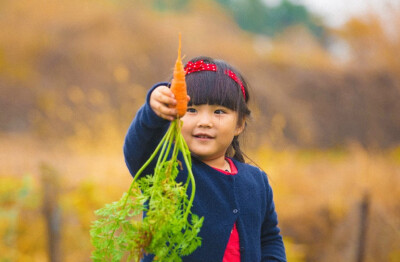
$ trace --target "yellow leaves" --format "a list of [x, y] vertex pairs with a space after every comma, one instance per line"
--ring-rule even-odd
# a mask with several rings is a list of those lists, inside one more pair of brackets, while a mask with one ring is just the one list
[[117, 83], [124, 84], [122, 83], [127, 83], [129, 79], [130, 75], [130, 73], [127, 67], [121, 64], [121, 65], [116, 66], [113, 73], [115, 79]]
[[381, 34], [382, 32], [382, 28], [376, 20], [371, 23], [373, 21], [366, 22], [356, 18], [353, 18], [346, 23], [344, 27], [343, 34], [346, 38], [352, 38], [356, 39], [357, 38], [362, 39], [362, 38], [371, 36], [373, 34], [377, 34], [375, 33]]
[[58, 101], [57, 100], [58, 98], [55, 92], [53, 92], [47, 91], [40, 95], [37, 100], [37, 105], [38, 109], [48, 115], [50, 115], [54, 114], [56, 106]]
[[85, 94], [83, 91], [79, 86], [73, 85], [67, 89], [67, 95], [70, 101], [73, 103], [77, 105], [84, 103], [84, 102], [86, 98]]
[[108, 101], [108, 97], [101, 91], [100, 90], [95, 88], [91, 88], [88, 92], [88, 96], [87, 96], [89, 103], [93, 105], [94, 106], [102, 106], [107, 105]]
[[70, 107], [65, 105], [62, 105], [58, 107], [57, 112], [57, 117], [61, 120], [65, 122], [70, 122], [74, 120], [74, 113]]
[[296, 243], [292, 239], [288, 237], [284, 237], [283, 239], [286, 251], [287, 259], [287, 261], [294, 262], [302, 262], [307, 260], [305, 260], [306, 254], [306, 249], [305, 245], [301, 245]]
[[[32, 255], [35, 247], [41, 250], [36, 254], [45, 253], [41, 246], [43, 238], [40, 233], [43, 228], [41, 222], [41, 218], [32, 216], [38, 208], [37, 195], [32, 194], [34, 187], [31, 177], [27, 176], [23, 178], [15, 176], [2, 175], [0, 179], [0, 251], [1, 257], [4, 261], [8, 260], [13, 261], [17, 258], [20, 259], [22, 254], [26, 251]], [[32, 231], [30, 235], [25, 233], [29, 230], [27, 224], [21, 223], [22, 217], [33, 223], [36, 223], [36, 231]], [[18, 260], [21, 261], [29, 261], [27, 260]]]
[[[391, 24], [400, 23], [398, 14], [400, 14], [398, 9], [397, 15], [386, 21], [379, 17], [378, 15], [370, 14], [363, 17], [353, 18], [348, 21], [342, 28], [335, 30], [335, 34], [346, 41], [351, 46], [352, 62], [351, 66], [355, 66], [359, 69], [387, 70], [400, 72], [400, 57], [398, 51], [400, 47], [400, 32], [397, 28], [393, 30], [390, 26]], [[397, 10], [390, 10], [395, 14]]]
[[[329, 54], [309, 31], [300, 26], [294, 26], [281, 33], [278, 37], [267, 42], [265, 39], [256, 38], [256, 46], [255, 44], [256, 51], [265, 53], [264, 57], [273, 64], [280, 66], [295, 66], [308, 69], [316, 69], [320, 70], [322, 69], [329, 70], [333, 68], [333, 62]], [[264, 43], [265, 48], [261, 50], [260, 43]]]
[[86, 107], [90, 105], [103, 108], [109, 106], [109, 101], [108, 96], [104, 91], [97, 88], [88, 88], [85, 92], [82, 88], [78, 86], [72, 86], [68, 88], [66, 93], [68, 100], [72, 102], [75, 106], [81, 106], [79, 110], [82, 110], [82, 107]]
[[1, 71], [5, 70], [6, 66], [5, 56], [3, 48], [0, 47], [0, 76], [3, 72]]
[[286, 120], [283, 114], [278, 113], [276, 114], [275, 114], [271, 120], [271, 125], [268, 131], [268, 142], [272, 144], [279, 145], [283, 145], [285, 141], [285, 137], [284, 136], [283, 131], [286, 125]]

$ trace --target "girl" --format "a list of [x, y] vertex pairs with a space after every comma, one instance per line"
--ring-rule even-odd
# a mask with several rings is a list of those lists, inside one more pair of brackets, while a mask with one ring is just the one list
[[[245, 164], [239, 144], [238, 137], [243, 131], [250, 113], [247, 104], [249, 97], [247, 85], [242, 76], [233, 68], [224, 62], [206, 57], [200, 57], [190, 60], [185, 67], [188, 98], [188, 112], [181, 118], [183, 122], [182, 133], [192, 154], [192, 168], [196, 183], [196, 192], [191, 212], [205, 218], [199, 235], [202, 239], [202, 246], [186, 257], [182, 257], [183, 261], [250, 261], [286, 261], [285, 251], [274, 206], [272, 190], [268, 182], [266, 174], [258, 168]], [[145, 105], [140, 108], [128, 131], [124, 146], [125, 159], [130, 172], [133, 176], [149, 157], [167, 130], [170, 121], [176, 117], [177, 111], [173, 106], [177, 103], [168, 87], [170, 83], [158, 83], [149, 91]], [[186, 182], [186, 175], [183, 171], [177, 176], [178, 181]], [[152, 163], [143, 174], [151, 173], [156, 163]], [[149, 254], [144, 257], [143, 261], [153, 261], [153, 256]]]

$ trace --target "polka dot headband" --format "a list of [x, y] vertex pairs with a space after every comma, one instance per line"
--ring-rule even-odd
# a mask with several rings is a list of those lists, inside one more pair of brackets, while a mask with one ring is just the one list
[[[218, 67], [214, 64], [206, 63], [202, 60], [199, 60], [195, 62], [189, 61], [185, 67], [186, 76], [187, 75], [188, 75], [195, 72], [204, 71], [212, 71], [216, 72]], [[243, 94], [244, 99], [246, 99], [246, 96], [245, 89], [242, 82], [233, 71], [229, 70], [225, 70], [225, 74], [227, 75], [237, 83], [240, 87]]]

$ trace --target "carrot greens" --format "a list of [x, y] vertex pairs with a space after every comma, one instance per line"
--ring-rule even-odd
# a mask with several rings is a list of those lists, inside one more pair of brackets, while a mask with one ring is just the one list
[[[181, 122], [176, 118], [171, 124], [167, 132], [152, 155], [136, 174], [129, 189], [120, 200], [106, 205], [94, 213], [100, 218], [93, 223], [91, 231], [92, 243], [95, 248], [92, 258], [96, 261], [139, 261], [144, 253], [156, 254], [155, 260], [164, 261], [181, 261], [182, 256], [188, 255], [201, 245], [201, 238], [197, 236], [202, 225], [203, 219], [192, 213], [191, 209], [195, 193], [195, 182], [191, 167], [190, 153], [180, 131]], [[181, 152], [188, 172], [188, 180], [184, 183], [179, 183], [175, 180], [182, 165], [177, 157]], [[139, 178], [143, 170], [147, 167], [159, 153], [156, 167], [153, 175], [149, 175]], [[134, 217], [145, 211], [146, 215], [142, 221], [135, 221]], [[190, 199], [186, 193], [190, 184], [191, 186]]]
[[[91, 257], [95, 261], [139, 261], [145, 253], [154, 254], [157, 261], [182, 261], [181, 257], [190, 254], [201, 245], [201, 239], [198, 235], [203, 223], [203, 217], [199, 217], [191, 212], [196, 188], [192, 168], [190, 152], [181, 132], [182, 123], [178, 116], [170, 125], [166, 133], [150, 157], [136, 173], [129, 189], [122, 196], [120, 200], [106, 205], [95, 212], [98, 218], [92, 225], [90, 233], [94, 250]], [[183, 157], [188, 176], [184, 183], [175, 181], [179, 171], [183, 169], [183, 164], [178, 159], [178, 153]], [[153, 174], [141, 175], [146, 167], [157, 158]], [[146, 213], [142, 221], [138, 221], [136, 217], [142, 213]]]

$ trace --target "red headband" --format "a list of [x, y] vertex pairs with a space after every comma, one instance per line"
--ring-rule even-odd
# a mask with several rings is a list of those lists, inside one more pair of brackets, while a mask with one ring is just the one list
[[[199, 60], [195, 62], [189, 61], [185, 67], [186, 76], [194, 72], [205, 71], [212, 71], [216, 72], [218, 67], [214, 64], [206, 63], [202, 60]], [[243, 94], [244, 99], [246, 99], [246, 96], [245, 89], [242, 82], [241, 81], [233, 71], [229, 70], [225, 70], [225, 74], [227, 75], [237, 83], [238, 83], [240, 87]]]

